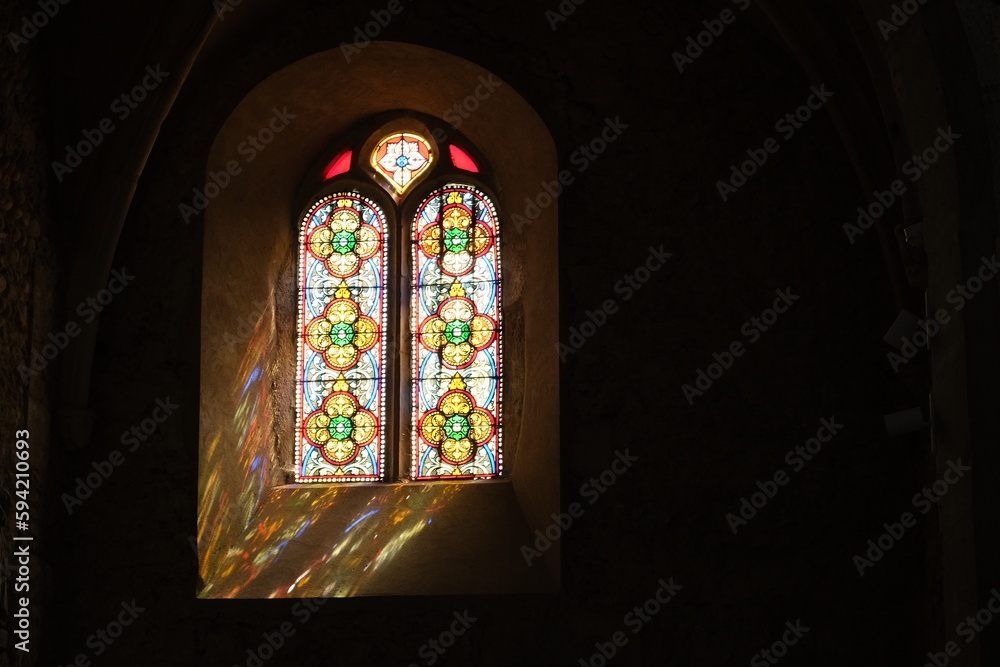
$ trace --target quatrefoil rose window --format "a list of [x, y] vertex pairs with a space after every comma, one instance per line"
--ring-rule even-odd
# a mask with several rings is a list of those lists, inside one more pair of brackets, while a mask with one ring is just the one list
[[398, 193], [402, 193], [414, 180], [430, 166], [433, 158], [431, 148], [428, 141], [416, 134], [401, 133], [384, 138], [377, 146], [372, 156], [372, 164], [381, 174], [390, 180]]

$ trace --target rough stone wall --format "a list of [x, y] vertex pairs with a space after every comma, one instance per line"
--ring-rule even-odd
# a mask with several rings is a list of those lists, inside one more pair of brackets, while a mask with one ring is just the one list
[[[29, 370], [32, 349], [41, 350], [53, 325], [56, 265], [48, 236], [47, 180], [40, 81], [34, 45], [10, 42], [8, 35], [14, 30], [20, 31], [22, 17], [30, 10], [28, 2], [8, 2], [0, 6], [0, 32], [4, 37], [0, 49], [0, 370], [0, 523], [0, 665], [35, 665], [42, 646], [44, 613], [42, 601], [49, 592], [47, 566], [50, 561], [44, 539], [47, 516], [41, 499], [45, 497], [50, 430], [47, 376]], [[30, 431], [30, 462], [29, 530], [16, 530], [15, 515], [17, 496], [14, 479], [16, 432], [24, 430]], [[19, 576], [19, 564], [13, 557], [13, 535], [32, 535], [29, 592], [13, 590]], [[30, 652], [15, 651], [14, 618], [18, 598], [28, 594], [30, 601]]]

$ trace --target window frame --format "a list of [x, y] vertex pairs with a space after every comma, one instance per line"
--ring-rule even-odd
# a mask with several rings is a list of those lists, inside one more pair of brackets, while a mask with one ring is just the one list
[[[379, 188], [368, 186], [352, 177], [341, 180], [339, 175], [327, 181], [302, 210], [298, 218], [297, 233], [295, 306], [297, 315], [293, 333], [297, 360], [302, 344], [301, 340], [305, 332], [305, 322], [299, 319], [305, 286], [299, 282], [301, 277], [299, 270], [304, 249], [304, 228], [309, 224], [308, 213], [322, 199], [338, 193], [353, 193], [370, 200], [379, 207], [383, 215], [384, 232], [383, 243], [387, 243], [390, 250], [386, 258], [386, 275], [382, 276], [383, 297], [389, 300], [385, 312], [384, 329], [389, 327], [394, 317], [399, 294], [393, 291], [388, 280], [393, 274], [393, 258], [391, 250], [394, 246], [393, 237], [398, 226], [395, 218], [395, 205], [390, 198], [378, 196], [386, 194]], [[393, 469], [390, 452], [390, 442], [399, 413], [390, 409], [392, 391], [397, 381], [396, 374], [397, 370], [391, 359], [389, 348], [387, 348], [384, 358], [382, 399], [384, 403], [383, 422], [379, 427], [385, 430], [382, 458], [384, 469], [380, 480], [356, 480], [340, 482], [324, 481], [298, 481], [298, 457], [302, 442], [299, 433], [305, 416], [298, 413], [301, 398], [298, 386], [302, 379], [297, 362], [295, 366], [295, 383], [294, 402], [295, 416], [293, 429], [290, 435], [293, 450], [291, 454], [292, 468], [286, 476], [286, 484], [347, 484], [384, 483], [388, 481]], [[282, 459], [287, 457], [287, 452], [277, 452], [276, 456]]]
[[[336, 193], [353, 193], [369, 199], [378, 205], [384, 215], [387, 270], [382, 282], [388, 302], [384, 327], [386, 352], [383, 372], [384, 430], [384, 468], [381, 480], [321, 481], [298, 481], [297, 455], [301, 444], [297, 431], [302, 427], [301, 416], [296, 413], [292, 459], [293, 469], [287, 475], [287, 484], [357, 484], [430, 483], [443, 480], [415, 479], [412, 474], [414, 406], [412, 402], [413, 345], [410, 324], [413, 286], [412, 261], [414, 225], [417, 212], [430, 194], [448, 185], [464, 185], [479, 190], [489, 199], [496, 214], [495, 235], [502, 266], [505, 220], [494, 174], [482, 153], [474, 144], [455, 129], [447, 129], [444, 120], [410, 109], [396, 109], [379, 113], [363, 120], [329, 147], [311, 169], [299, 190], [303, 205], [297, 218], [296, 235], [304, 242], [303, 229], [308, 223], [307, 213], [322, 199]], [[398, 132], [416, 134], [426, 139], [432, 151], [432, 163], [400, 192], [370, 163], [374, 150], [384, 138]], [[449, 149], [454, 144], [470, 156], [479, 171], [473, 172], [456, 167]], [[325, 177], [326, 170], [347, 151], [351, 152], [348, 169], [329, 178]], [[489, 478], [451, 480], [458, 482], [483, 482], [506, 477], [509, 471], [498, 461], [498, 474]], [[497, 311], [503, 313], [503, 272], [500, 268]], [[295, 345], [300, 347], [305, 324], [296, 318]], [[499, 332], [501, 353], [499, 391], [505, 374], [501, 323]], [[495, 416], [501, 429], [504, 421], [502, 392]], [[303, 286], [296, 271], [297, 310], [301, 305]], [[498, 454], [503, 457], [502, 436], [498, 436]], [[297, 250], [297, 266], [305, 249]], [[295, 406], [299, 406], [299, 395], [296, 389]], [[296, 383], [300, 380], [296, 364]]]

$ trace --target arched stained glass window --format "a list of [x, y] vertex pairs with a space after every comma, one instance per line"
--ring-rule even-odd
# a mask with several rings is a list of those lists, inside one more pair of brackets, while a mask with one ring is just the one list
[[295, 472], [296, 482], [376, 481], [385, 479], [385, 328], [387, 309], [387, 228], [385, 215], [376, 203], [356, 193], [344, 192], [321, 197], [309, 210], [303, 221], [300, 239], [298, 378], [298, 435], [296, 447]]
[[[395, 106], [410, 98], [423, 109], [448, 109], [493, 75], [473, 63], [425, 47], [373, 40], [363, 57], [347, 62], [336, 49], [290, 64], [260, 82], [223, 121], [209, 151], [204, 173], [225, 171], [233, 142], [258, 131], [259, 111], [296, 98], [298, 119], [224, 190], [204, 213], [198, 503], [199, 599], [254, 599], [551, 593], [559, 590], [559, 549], [549, 549], [530, 567], [517, 567], [525, 534], [545, 530], [548, 516], [559, 511], [559, 361], [558, 284], [558, 201], [554, 198], [524, 226], [511, 224], [525, 199], [537, 199], [537, 185], [558, 179], [557, 147], [543, 120], [510, 85], [497, 86], [482, 112], [464, 118], [460, 129], [435, 116]], [[421, 419], [430, 426], [443, 415], [445, 423], [426, 440], [415, 428]], [[247, 303], [266, 304], [246, 332]], [[232, 253], [233, 234], [253, 239], [240, 253]], [[420, 372], [428, 382], [424, 397], [413, 400]], [[476, 567], [426, 568], [427, 563], [476, 563]], [[429, 251], [414, 243], [426, 229]], [[427, 343], [416, 338], [426, 321]]]
[[[488, 478], [502, 475], [501, 418], [502, 385], [500, 264], [496, 206], [484, 187], [467, 181], [480, 165], [467, 149], [442, 139], [425, 124], [408, 119], [398, 119], [344, 145], [317, 173], [328, 193], [311, 204], [300, 228], [298, 403], [295, 467], [295, 482], [344, 482]], [[412, 243], [393, 249], [389, 239], [409, 237]]]
[[495, 207], [485, 194], [471, 185], [449, 184], [431, 193], [420, 205], [413, 224], [413, 273], [416, 283], [411, 300], [411, 330], [413, 334], [413, 478], [418, 479], [497, 476], [502, 472], [500, 415], [502, 366], [501, 347], [500, 264]]

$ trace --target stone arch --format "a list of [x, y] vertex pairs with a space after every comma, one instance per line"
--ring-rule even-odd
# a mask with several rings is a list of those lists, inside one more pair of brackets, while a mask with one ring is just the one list
[[[530, 542], [533, 529], [544, 529], [558, 505], [558, 408], [556, 200], [550, 196], [548, 206], [529, 207], [557, 178], [555, 147], [546, 127], [527, 103], [494, 75], [471, 63], [429, 48], [375, 41], [348, 61], [339, 49], [316, 54], [269, 76], [239, 103], [217, 134], [206, 167], [207, 182], [218, 182], [205, 213], [202, 314], [199, 550], [203, 597], [319, 596], [520, 591], [550, 589], [558, 580], [558, 547], [544, 553], [545, 567], [525, 568], [518, 547]], [[400, 107], [450, 120], [489, 161], [501, 192], [500, 216], [508, 222], [504, 246], [506, 442], [509, 479], [472, 485], [459, 482], [304, 487], [286, 484], [281, 435], [290, 431], [292, 346], [285, 344], [294, 329], [294, 290], [295, 220], [303, 180], [341, 135], [366, 116]], [[333, 557], [306, 581], [295, 584], [305, 564], [359, 537], [347, 530], [361, 521], [377, 528], [380, 539], [358, 545], [373, 559], [390, 542], [403, 544], [423, 532], [420, 551], [402, 547], [368, 571], [334, 577], [345, 569]], [[222, 345], [227, 334], [255, 305], [262, 307], [247, 349]], [[495, 98], [464, 118], [447, 116], [450, 109], [478, 90]], [[403, 576], [414, 563], [437, 557], [450, 576]], [[235, 562], [287, 550], [272, 566], [268, 557], [251, 583]], [[250, 520], [275, 524], [267, 538], [243, 536]], [[432, 524], [414, 504], [437, 507]], [[372, 505], [387, 510], [371, 515]]]

